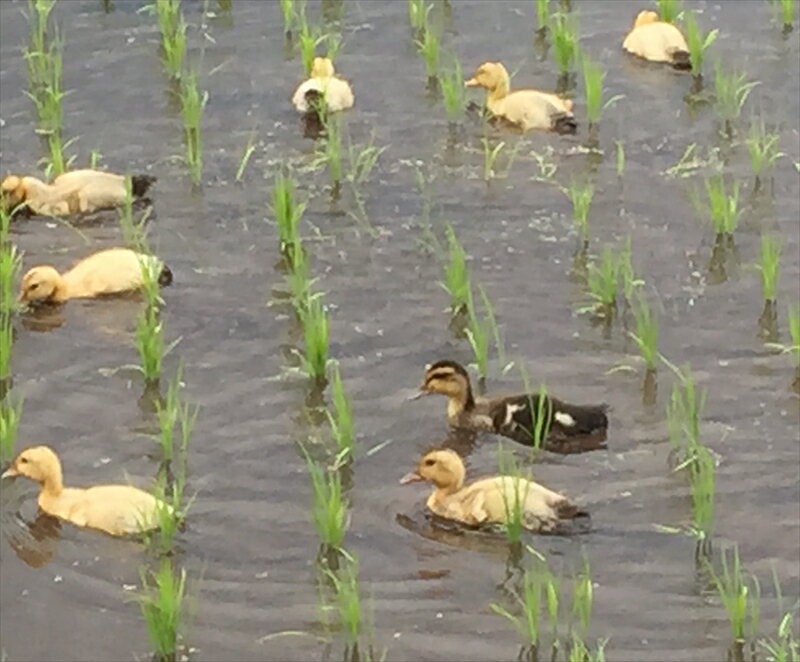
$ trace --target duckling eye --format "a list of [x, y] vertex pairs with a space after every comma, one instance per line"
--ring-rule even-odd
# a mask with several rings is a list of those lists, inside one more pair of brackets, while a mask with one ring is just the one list
[[19, 461], [24, 464], [24, 463], [28, 463], [28, 459], [25, 457], [21, 457]]
[[30, 290], [34, 290], [38, 288], [39, 287], [39, 283], [34, 283], [30, 285]]
[[424, 462], [425, 466], [432, 466], [435, 464], [435, 460], [433, 459], [428, 459]]

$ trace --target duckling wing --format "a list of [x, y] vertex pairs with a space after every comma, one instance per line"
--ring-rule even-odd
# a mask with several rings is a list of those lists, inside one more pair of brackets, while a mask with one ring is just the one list
[[51, 184], [58, 187], [75, 187], [79, 188], [93, 183], [102, 184], [109, 186], [115, 185], [124, 187], [124, 177], [113, 173], [90, 169], [78, 169], [58, 175]]
[[162, 264], [155, 257], [144, 255], [128, 249], [116, 248], [98, 252], [84, 259], [63, 275], [73, 296], [87, 297], [125, 292], [137, 289], [143, 285], [142, 264], [152, 263], [151, 267], [158, 272]]
[[655, 62], [669, 62], [673, 60], [676, 52], [687, 53], [688, 47], [682, 34], [677, 27], [669, 23], [658, 22], [644, 25], [635, 28], [628, 34], [623, 43], [623, 49], [642, 58]]
[[329, 110], [334, 112], [344, 110], [350, 108], [354, 105], [354, 96], [351, 88], [348, 82], [342, 79], [334, 77], [329, 80], [325, 88], [325, 96], [327, 104]]
[[533, 90], [517, 90], [507, 95], [491, 110], [495, 113], [526, 130], [534, 129], [551, 130], [557, 117], [566, 115], [571, 116], [568, 106], [564, 101], [555, 95]]
[[88, 487], [84, 490], [82, 499], [74, 505], [69, 519], [78, 525], [102, 530], [113, 535], [137, 534], [156, 527], [158, 518], [158, 501], [153, 495], [132, 486], [118, 485]]

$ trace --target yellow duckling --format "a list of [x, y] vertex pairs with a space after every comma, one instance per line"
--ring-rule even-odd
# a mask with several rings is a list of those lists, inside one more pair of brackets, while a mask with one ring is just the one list
[[671, 64], [675, 69], [687, 70], [691, 68], [687, 43], [680, 30], [673, 24], [661, 21], [657, 12], [649, 10], [642, 10], [636, 17], [632, 28], [623, 41], [623, 49], [628, 52], [652, 62], [665, 62]]
[[118, 294], [136, 290], [142, 287], [144, 283], [142, 265], [148, 265], [158, 276], [159, 285], [169, 285], [172, 281], [172, 274], [168, 267], [162, 264], [158, 258], [124, 248], [111, 248], [94, 253], [81, 261], [64, 274], [60, 274], [54, 267], [46, 265], [32, 267], [23, 277], [19, 299], [24, 303], [61, 303], [72, 298], [91, 298], [105, 295]]
[[[28, 210], [35, 214], [57, 216], [95, 211], [99, 209], [119, 207], [125, 202], [126, 196], [125, 176], [89, 169], [81, 169], [59, 175], [49, 184], [31, 176], [21, 176], [11, 175], [5, 178], [0, 186], [6, 209], [10, 211], [24, 203]], [[133, 199], [141, 199], [156, 178], [148, 175], [136, 175], [131, 178], [132, 193]]]
[[299, 112], [305, 113], [313, 109], [313, 104], [319, 99], [320, 93], [324, 97], [326, 105], [328, 111], [335, 112], [351, 108], [354, 104], [354, 96], [349, 83], [336, 75], [333, 63], [328, 57], [314, 57], [310, 78], [299, 85], [292, 98], [292, 103]]
[[82, 527], [97, 529], [116, 536], [140, 533], [157, 527], [159, 508], [165, 508], [171, 512], [171, 507], [145, 491], [126, 485], [102, 485], [85, 488], [74, 488], [64, 487], [60, 460], [54, 451], [46, 446], [35, 446], [24, 450], [19, 454], [10, 467], [0, 478], [24, 476], [42, 485], [37, 504], [44, 513]]
[[535, 532], [550, 532], [556, 530], [561, 521], [588, 515], [565, 497], [529, 480], [507, 476], [497, 476], [481, 479], [465, 486], [465, 468], [461, 457], [451, 449], [436, 449], [425, 453], [418, 463], [416, 469], [402, 478], [401, 484], [428, 480], [436, 487], [427, 500], [427, 507], [438, 516], [473, 526], [489, 523], [505, 523], [519, 502], [522, 506], [524, 527]]
[[510, 91], [510, 78], [503, 64], [499, 62], [484, 62], [477, 69], [471, 78], [464, 83], [468, 87], [482, 87], [486, 89], [486, 105], [493, 115], [504, 119], [525, 131], [533, 129], [546, 130], [554, 130], [560, 133], [574, 133], [577, 126], [572, 110], [573, 102], [554, 94], [532, 89], [522, 89]]

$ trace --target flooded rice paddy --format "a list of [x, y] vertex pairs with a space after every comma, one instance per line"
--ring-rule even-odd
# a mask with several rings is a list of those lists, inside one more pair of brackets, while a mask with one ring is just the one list
[[[363, 191], [368, 224], [355, 216], [352, 196], [332, 205], [325, 171], [312, 171], [314, 150], [288, 100], [304, 72], [297, 56], [286, 60], [279, 3], [235, 0], [229, 13], [212, 3], [184, 2], [190, 53], [209, 98], [203, 121], [205, 169], [201, 188], [193, 189], [184, 166], [180, 113], [160, 64], [158, 27], [141, 2], [115, 1], [107, 14], [100, 1], [59, 1], [53, 13], [64, 40], [65, 136], [79, 138], [69, 150], [82, 165], [99, 149], [103, 168], [156, 174], [152, 244], [174, 273], [174, 286], [164, 289], [166, 340], [182, 339], [167, 360], [169, 373], [182, 360], [187, 399], [201, 407], [189, 458], [191, 492], [196, 493], [178, 555], [195, 586], [189, 643], [196, 661], [341, 659], [344, 643], [321, 627], [315, 565], [318, 540], [309, 519], [311, 487], [298, 443], [325, 437], [325, 417], [308, 413], [308, 380], [286, 372], [291, 348], [302, 346], [301, 329], [276, 299], [286, 287], [268, 202], [274, 171], [291, 162], [308, 205], [302, 230], [331, 318], [331, 349], [352, 400], [360, 453], [352, 471], [347, 549], [359, 557], [365, 609], [374, 621], [374, 643], [391, 660], [513, 660], [522, 643], [510, 623], [490, 610], [517, 571], [504, 537], [434, 527], [422, 512], [428, 487], [398, 485], [424, 449], [447, 438], [442, 398], [408, 402], [427, 363], [443, 357], [472, 362], [469, 344], [449, 333], [440, 262], [424, 248], [425, 228], [451, 222], [470, 258], [470, 270], [492, 300], [510, 359], [526, 365], [532, 382], [573, 403], [610, 403], [609, 449], [574, 455], [545, 454], [534, 470], [536, 479], [575, 498], [593, 514], [591, 531], [578, 535], [528, 537], [567, 586], [588, 557], [594, 586], [594, 611], [587, 641], [608, 637], [606, 657], [619, 662], [714, 662], [725, 659], [731, 635], [724, 609], [696, 569], [693, 538], [661, 532], [654, 525], [686, 525], [692, 513], [686, 480], [671, 473], [664, 409], [674, 377], [661, 367], [657, 404], [642, 404], [639, 352], [619, 321], [607, 333], [574, 311], [587, 299], [570, 273], [577, 244], [570, 203], [559, 187], [592, 170], [596, 179], [590, 251], [632, 238], [633, 266], [660, 312], [661, 352], [676, 364], [691, 363], [697, 382], [709, 391], [700, 433], [718, 459], [714, 546], [720, 550], [738, 544], [743, 564], [762, 584], [761, 632], [772, 635], [782, 614], [771, 579], [774, 568], [789, 605], [800, 595], [800, 415], [791, 358], [765, 348], [757, 324], [763, 305], [755, 261], [762, 231], [776, 232], [784, 243], [778, 294], [780, 341], [787, 344], [786, 308], [800, 296], [800, 133], [800, 30], [783, 37], [765, 2], [688, 2], [719, 35], [706, 64], [708, 86], [715, 57], [759, 82], [746, 106], [779, 128], [781, 152], [768, 193], [754, 197], [746, 148], [722, 139], [713, 108], [688, 102], [691, 76], [632, 60], [619, 48], [637, 7], [628, 2], [577, 1], [583, 47], [605, 68], [607, 93], [625, 95], [599, 123], [601, 156], [587, 152], [582, 92], [576, 96], [577, 136], [491, 132], [507, 143], [492, 183], [483, 181], [482, 125], [474, 117], [452, 132], [440, 103], [426, 92], [424, 68], [411, 43], [406, 3], [346, 0], [341, 6], [344, 41], [336, 68], [353, 83], [357, 106], [344, 117], [345, 132], [354, 143], [387, 146]], [[47, 323], [17, 322], [13, 355], [14, 389], [25, 396], [17, 447], [47, 443], [60, 453], [69, 485], [127, 481], [147, 487], [156, 472], [153, 420], [138, 373], [120, 367], [138, 361], [133, 338], [140, 302], [72, 300]], [[35, 484], [19, 480], [3, 484], [0, 574], [0, 645], [7, 660], [147, 660], [151, 650], [134, 595], [145, 547], [62, 524], [60, 532], [26, 527], [36, 519]], [[558, 74], [551, 55], [541, 61], [533, 48], [534, 3], [454, 1], [444, 34], [468, 74], [485, 59], [503, 60], [518, 85], [554, 89]], [[27, 33], [24, 2], [0, 2], [0, 154], [3, 172], [36, 172], [41, 152], [22, 52]], [[27, 267], [41, 262], [66, 267], [94, 250], [122, 242], [114, 215], [110, 221], [78, 228], [41, 218], [19, 221], [11, 230]], [[709, 269], [715, 235], [693, 207], [690, 193], [716, 165], [742, 181], [744, 212], [724, 278]], [[464, 447], [471, 476], [497, 471], [497, 439], [486, 436]], [[518, 391], [522, 376], [492, 361], [488, 392]], [[693, 142], [703, 162], [696, 169], [672, 169]], [[256, 148], [239, 184], [233, 178], [251, 135]], [[621, 180], [615, 172], [614, 143], [623, 142], [627, 164]], [[309, 2], [308, 15], [322, 22], [319, 4]]]

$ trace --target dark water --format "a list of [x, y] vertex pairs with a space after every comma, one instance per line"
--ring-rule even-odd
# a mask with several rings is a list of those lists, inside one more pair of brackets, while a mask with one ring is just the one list
[[[423, 449], [445, 437], [444, 401], [405, 402], [427, 362], [445, 356], [469, 362], [469, 347], [448, 334], [439, 264], [418, 246], [423, 201], [415, 187], [415, 163], [429, 175], [434, 222], [451, 221], [471, 257], [472, 274], [490, 293], [511, 356], [527, 363], [533, 381], [574, 402], [607, 402], [613, 407], [608, 451], [544, 459], [536, 478], [579, 499], [593, 514], [593, 532], [572, 538], [534, 538], [533, 543], [568, 580], [587, 554], [596, 586], [590, 639], [609, 636], [608, 659], [636, 662], [674, 660], [712, 662], [724, 659], [730, 636], [724, 610], [697, 585], [691, 539], [657, 532], [652, 525], [686, 523], [691, 509], [685, 481], [670, 474], [663, 408], [671, 379], [663, 369], [657, 406], [641, 405], [640, 374], [608, 371], [621, 364], [637, 365], [635, 348], [618, 327], [608, 338], [573, 311], [581, 296], [568, 275], [575, 242], [569, 202], [554, 184], [540, 182], [532, 152], [551, 152], [559, 185], [586, 170], [585, 127], [576, 137], [502, 135], [520, 150], [509, 175], [487, 187], [482, 180], [481, 127], [473, 122], [450, 153], [444, 111], [425, 94], [423, 65], [410, 46], [405, 2], [344, 2], [345, 43], [336, 67], [354, 83], [358, 107], [346, 117], [352, 140], [388, 146], [366, 191], [368, 214], [378, 233], [371, 237], [346, 213], [331, 213], [325, 172], [299, 174], [302, 188], [311, 197], [305, 227], [331, 316], [332, 349], [354, 402], [360, 445], [391, 444], [355, 465], [348, 549], [357, 554], [379, 646], [388, 647], [388, 660], [514, 660], [520, 647], [515, 631], [487, 608], [507, 574], [505, 544], [455, 535], [436, 540], [401, 525], [398, 514], [418, 522], [426, 489], [396, 485]], [[206, 167], [202, 192], [192, 192], [180, 160], [183, 130], [159, 63], [156, 21], [121, 0], [109, 15], [95, 1], [59, 2], [54, 13], [64, 34], [65, 136], [77, 136], [78, 164], [99, 148], [104, 166], [117, 171], [150, 169], [159, 176], [152, 241], [176, 276], [166, 292], [168, 336], [183, 338], [167, 364], [184, 361], [188, 398], [202, 407], [189, 460], [197, 498], [181, 542], [185, 567], [201, 582], [190, 639], [199, 660], [307, 660], [341, 656], [339, 640], [330, 652], [313, 636], [284, 636], [258, 642], [263, 635], [289, 630], [319, 634], [314, 564], [317, 538], [309, 521], [310, 485], [295, 443], [313, 433], [302, 421], [306, 385], [300, 379], [280, 379], [286, 346], [302, 342], [289, 320], [267, 302], [282, 285], [274, 229], [266, 220], [271, 173], [280, 159], [308, 167], [313, 144], [304, 138], [288, 99], [301, 76], [299, 60], [284, 61], [278, 3], [235, 0], [231, 20], [202, 18], [200, 2], [183, 3], [190, 29], [190, 60], [198, 64], [209, 99], [204, 121]], [[707, 282], [713, 233], [697, 218], [687, 191], [702, 180], [662, 175], [696, 141], [702, 152], [720, 143], [712, 109], [686, 107], [690, 78], [625, 58], [619, 44], [636, 8], [629, 2], [578, 2], [584, 47], [606, 67], [608, 92], [626, 96], [601, 122], [602, 160], [591, 218], [592, 249], [632, 236], [634, 266], [661, 307], [662, 351], [676, 363], [690, 362], [708, 396], [702, 439], [719, 455], [716, 546], [739, 544], [743, 562], [763, 583], [762, 631], [772, 634], [779, 616], [770, 576], [774, 567], [791, 602], [800, 593], [800, 467], [798, 399], [788, 388], [793, 376], [790, 359], [767, 351], [756, 334], [762, 296], [757, 274], [744, 266], [756, 258], [761, 230], [777, 231], [784, 242], [779, 302], [782, 339], [787, 342], [786, 305], [798, 301], [800, 188], [794, 163], [800, 160], [798, 31], [783, 39], [765, 2], [687, 3], [703, 10], [702, 24], [721, 30], [711, 54], [760, 82], [748, 105], [779, 126], [782, 157], [775, 171], [773, 195], [748, 204], [735, 239], [743, 266], [721, 285]], [[74, 302], [63, 308], [63, 325], [45, 334], [20, 326], [13, 359], [16, 387], [26, 398], [19, 444], [50, 443], [60, 452], [71, 484], [130, 480], [145, 486], [154, 474], [153, 442], [140, 433], [153, 422], [137, 403], [143, 387], [134, 372], [105, 370], [137, 361], [132, 334], [139, 305], [134, 301]], [[127, 660], [148, 655], [146, 632], [131, 594], [144, 554], [141, 546], [64, 526], [59, 541], [38, 545], [55, 558], [37, 569], [19, 558], [7, 541], [23, 532], [14, 515], [21, 499], [23, 517], [34, 519], [34, 485], [19, 481], [3, 490], [5, 537], [0, 565], [1, 645], [9, 660]], [[467, 72], [485, 59], [499, 59], [518, 72], [514, 84], [555, 87], [555, 66], [532, 53], [533, 2], [456, 2], [447, 34]], [[22, 2], [0, 2], [0, 100], [2, 172], [35, 171], [40, 152], [21, 51], [27, 32]], [[27, 266], [44, 261], [64, 267], [95, 249], [120, 242], [115, 224], [75, 230], [35, 219], [13, 228]], [[472, 472], [496, 470], [496, 443], [488, 438], [468, 457]], [[241, 186], [232, 182], [240, 156], [254, 130], [258, 145]], [[739, 143], [726, 158], [725, 171], [748, 178], [747, 150]], [[613, 143], [624, 140], [628, 164], [621, 187], [614, 172]], [[516, 369], [501, 378], [495, 364], [491, 392], [520, 388]]]

